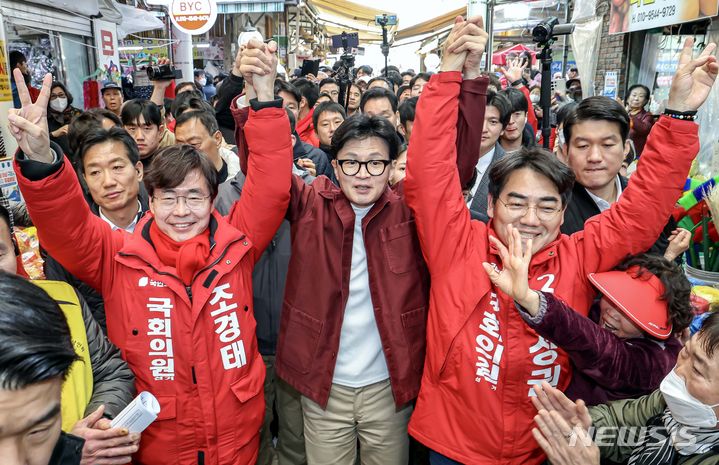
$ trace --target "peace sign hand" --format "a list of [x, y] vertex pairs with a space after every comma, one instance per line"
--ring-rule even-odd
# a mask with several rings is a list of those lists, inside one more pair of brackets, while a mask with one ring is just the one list
[[715, 56], [716, 44], [712, 43], [708, 44], [702, 53], [694, 60], [692, 56], [692, 50], [694, 42], [693, 38], [687, 38], [680, 56], [677, 70], [673, 78], [668, 101], [667, 108], [678, 112], [695, 111], [706, 101], [719, 72], [719, 65]]
[[13, 74], [17, 87], [20, 100], [22, 105], [20, 109], [10, 109], [8, 113], [9, 128], [12, 135], [16, 139], [21, 150], [31, 159], [52, 164], [53, 158], [50, 148], [50, 143], [47, 119], [47, 109], [52, 81], [52, 75], [48, 73], [44, 77], [41, 91], [37, 101], [33, 104], [22, 74], [19, 69], [14, 69]]

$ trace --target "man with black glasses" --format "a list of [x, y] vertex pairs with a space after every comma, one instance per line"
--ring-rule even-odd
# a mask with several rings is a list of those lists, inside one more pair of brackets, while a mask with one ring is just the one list
[[[379, 113], [372, 117], [369, 113], [348, 118], [333, 134], [331, 144], [332, 166], [339, 185], [335, 185], [326, 176], [319, 176], [310, 186], [295, 175], [290, 192], [290, 202], [286, 216], [292, 227], [292, 250], [282, 312], [275, 367], [277, 375], [301, 393], [307, 461], [314, 465], [353, 465], [356, 461], [358, 440], [362, 464], [397, 465], [408, 463], [409, 445], [407, 426], [423, 369], [429, 282], [429, 274], [422, 258], [412, 213], [405, 203], [401, 186], [392, 190], [388, 185], [391, 162], [397, 158], [400, 144], [394, 123]], [[249, 69], [269, 68], [258, 53], [257, 63], [247, 62]], [[485, 100], [486, 82], [482, 81], [478, 93], [480, 106]], [[469, 47], [484, 46], [470, 41]]]

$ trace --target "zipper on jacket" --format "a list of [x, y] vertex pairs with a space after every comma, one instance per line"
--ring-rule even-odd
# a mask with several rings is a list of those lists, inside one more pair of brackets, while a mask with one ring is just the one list
[[191, 368], [191, 371], [193, 384], [197, 384], [197, 382], [195, 368], [193, 365]]
[[204, 457], [204, 452], [202, 451], [198, 451], [198, 465], [204, 465], [205, 462]]
[[185, 286], [185, 289], [187, 293], [190, 300], [191, 302], [192, 300], [192, 291], [191, 286]]

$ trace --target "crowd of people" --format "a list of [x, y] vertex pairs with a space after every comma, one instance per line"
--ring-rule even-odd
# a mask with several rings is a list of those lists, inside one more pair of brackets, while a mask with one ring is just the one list
[[[550, 116], [538, 111], [537, 76], [526, 57], [511, 58], [498, 75], [479, 69], [487, 38], [480, 19], [457, 19], [445, 44], [439, 73], [416, 73], [389, 67], [378, 77], [368, 65], [351, 71], [321, 67], [317, 77], [278, 74], [277, 43], [252, 40], [239, 51], [229, 74], [209, 88], [204, 71], [175, 87], [173, 100], [166, 97], [174, 81], [155, 81], [150, 99], [125, 98], [122, 87], [109, 81], [101, 87], [104, 109], [78, 110], [67, 87], [46, 74], [40, 89], [30, 88], [24, 56], [11, 57], [17, 106], [8, 113], [9, 130], [18, 143], [14, 166], [24, 203], [0, 202], [0, 455], [7, 464], [353, 465], [554, 464], [719, 464], [719, 316], [712, 314], [693, 335], [690, 285], [680, 264], [691, 235], [670, 218], [699, 147], [696, 113], [710, 94], [719, 70], [712, 43], [694, 58], [691, 38], [684, 45], [664, 113], [657, 118], [646, 111], [650, 89], [632, 85], [625, 103], [605, 97], [582, 97], [576, 74], [554, 98]], [[157, 419], [140, 434], [110, 422], [142, 390], [154, 394], [161, 408]], [[46, 279], [28, 279], [14, 228], [36, 226]], [[538, 130], [543, 116], [552, 119], [550, 150], [543, 149]], [[627, 167], [641, 155], [629, 179]]]

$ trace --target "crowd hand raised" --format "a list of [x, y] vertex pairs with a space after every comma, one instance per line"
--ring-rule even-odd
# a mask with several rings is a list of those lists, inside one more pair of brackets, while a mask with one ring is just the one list
[[719, 72], [719, 65], [715, 56], [716, 44], [710, 42], [697, 58], [693, 59], [692, 55], [694, 38], [687, 38], [680, 56], [677, 70], [673, 78], [667, 105], [668, 109], [681, 112], [696, 111], [706, 100], [716, 79]]
[[459, 45], [454, 47], [455, 42], [462, 38], [465, 34], [465, 29], [470, 26], [470, 23], [464, 20], [461, 16], [457, 16], [452, 29], [449, 35], [443, 45], [444, 52], [442, 55], [442, 59], [440, 67], [440, 72], [462, 71], [465, 63], [468, 51], [464, 46], [461, 51]]
[[692, 236], [690, 232], [683, 228], [678, 228], [673, 231], [668, 239], [668, 246], [665, 252], [664, 256], [667, 260], [672, 261], [685, 252], [689, 248]]
[[273, 40], [266, 44], [258, 40], [254, 39], [249, 41], [243, 53], [240, 62], [240, 71], [246, 82], [252, 85], [259, 101], [269, 101], [274, 99], [274, 82], [276, 77], [277, 61], [277, 44]]
[[530, 397], [533, 404], [537, 410], [556, 411], [569, 424], [575, 426], [579, 426], [587, 431], [592, 425], [592, 420], [585, 403], [581, 399], [575, 402], [571, 400], [560, 390], [552, 387], [548, 382], [544, 381], [540, 384], [533, 385], [535, 396]]
[[548, 460], [554, 465], [600, 465], [600, 451], [585, 429], [578, 425], [572, 426], [564, 420], [558, 412], [554, 411], [541, 410], [535, 418], [535, 422], [538, 427], [532, 429], [532, 434], [539, 445], [547, 455]]
[[69, 125], [64, 125], [51, 133], [52, 137], [53, 137], [57, 138], [62, 136], [67, 135], [68, 131]]
[[456, 37], [454, 41], [450, 44], [448, 42], [445, 53], [458, 53], [467, 52], [462, 72], [465, 79], [473, 79], [481, 75], [481, 61], [488, 39], [488, 35], [483, 26], [483, 20], [481, 16], [475, 16], [467, 20], [465, 24], [464, 31], [461, 35]]
[[528, 311], [532, 315], [536, 315], [539, 310], [539, 295], [534, 291], [529, 289], [528, 276], [528, 270], [532, 255], [532, 240], [528, 239], [524, 252], [520, 232], [510, 224], [507, 228], [508, 245], [506, 246], [496, 237], [490, 236], [490, 241], [498, 248], [503, 267], [501, 271], [494, 265], [484, 262], [483, 266], [493, 284]]
[[73, 435], [83, 438], [85, 442], [83, 447], [81, 465], [121, 465], [130, 463], [132, 454], [138, 450], [140, 439], [140, 433], [130, 433], [124, 428], [112, 428], [110, 420], [103, 418], [104, 406], [100, 406], [91, 414], [76, 423], [72, 430]]
[[526, 58], [518, 57], [516, 58], [507, 60], [507, 67], [501, 67], [501, 71], [504, 75], [510, 85], [514, 82], [518, 80], [522, 79], [524, 71], [528, 65]]
[[309, 172], [310, 175], [315, 177], [317, 176], [316, 167], [315, 163], [310, 159], [306, 158], [301, 158], [296, 160], [296, 164], [301, 168], [304, 169]]
[[36, 102], [33, 104], [21, 71], [16, 68], [13, 72], [22, 108], [8, 110], [9, 130], [26, 156], [34, 160], [51, 163], [54, 159], [50, 149], [50, 143], [47, 119], [47, 108], [50, 95], [50, 87], [52, 83], [52, 77], [49, 73], [44, 76], [41, 90]]

